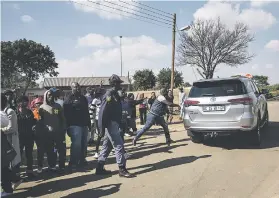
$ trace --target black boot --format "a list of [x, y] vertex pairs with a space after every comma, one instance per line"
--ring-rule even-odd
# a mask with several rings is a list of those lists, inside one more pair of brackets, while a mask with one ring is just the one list
[[166, 137], [166, 143], [169, 147], [172, 142], [173, 142], [170, 137]]
[[135, 137], [132, 142], [133, 146], [136, 146], [136, 141], [137, 141]]
[[131, 178], [135, 176], [131, 174], [130, 174], [126, 168], [126, 167], [123, 166], [122, 168], [120, 165], [119, 170], [119, 175], [120, 177]]
[[111, 174], [111, 171], [105, 170], [104, 167], [104, 163], [102, 162], [98, 162], [95, 174], [98, 175], [104, 175]]

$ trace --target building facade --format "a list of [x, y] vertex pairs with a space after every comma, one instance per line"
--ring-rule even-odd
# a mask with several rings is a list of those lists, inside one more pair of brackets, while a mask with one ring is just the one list
[[[101, 86], [106, 89], [110, 88], [109, 81], [109, 77], [54, 77], [50, 78], [45, 78], [43, 84], [44, 89], [48, 89], [52, 87], [55, 87], [61, 90], [66, 94], [71, 91], [71, 84], [75, 82], [79, 83], [81, 87], [83, 93], [85, 93], [87, 87], [91, 87], [95, 88]], [[121, 77], [121, 80], [123, 80], [122, 87], [127, 90], [130, 90], [130, 85], [129, 78], [127, 77]]]

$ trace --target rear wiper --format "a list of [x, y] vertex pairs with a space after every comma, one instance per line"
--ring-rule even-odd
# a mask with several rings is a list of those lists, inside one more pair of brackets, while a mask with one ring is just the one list
[[215, 94], [204, 94], [201, 96], [215, 96]]

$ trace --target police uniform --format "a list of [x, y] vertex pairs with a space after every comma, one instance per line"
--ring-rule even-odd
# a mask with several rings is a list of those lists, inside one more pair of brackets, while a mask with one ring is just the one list
[[104, 133], [106, 127], [107, 129], [104, 135], [103, 146], [98, 159], [99, 162], [105, 162], [106, 158], [108, 157], [110, 153], [113, 148], [115, 149], [116, 161], [119, 166], [126, 166], [126, 161], [124, 155], [124, 144], [123, 140], [120, 135], [119, 130], [119, 125], [121, 121], [122, 113], [122, 109], [120, 97], [118, 94], [118, 92], [113, 89], [107, 91], [105, 95], [102, 98], [102, 100], [99, 115], [98, 124], [100, 127], [101, 132]]
[[134, 176], [127, 171], [126, 166], [126, 161], [124, 153], [125, 153], [124, 146], [124, 141], [121, 137], [119, 130], [119, 126], [121, 122], [122, 114], [122, 110], [121, 99], [118, 92], [120, 85], [123, 81], [116, 75], [112, 75], [109, 80], [110, 84], [115, 88], [107, 91], [102, 98], [101, 103], [99, 114], [98, 125], [100, 128], [101, 133], [105, 135], [104, 137], [103, 146], [98, 159], [98, 164], [96, 170], [96, 174], [107, 174], [112, 173], [104, 169], [104, 164], [113, 147], [115, 151], [116, 161], [119, 167], [119, 177], [125, 177], [129, 178]]

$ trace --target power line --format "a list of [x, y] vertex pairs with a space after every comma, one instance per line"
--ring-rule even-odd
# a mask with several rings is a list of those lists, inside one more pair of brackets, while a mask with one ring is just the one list
[[167, 28], [171, 28], [171, 27], [160, 24], [145, 20], [137, 18], [132, 16], [128, 16], [123, 14], [114, 12], [100, 8], [99, 8], [85, 4], [80, 3], [75, 1], [69, 0], [69, 1], [74, 3], [77, 4], [84, 6], [94, 8], [98, 8], [96, 9], [101, 10], [109, 13], [116, 14], [123, 16], [127, 18], [129, 18], [140, 21], [148, 23], [162, 27]]
[[156, 10], [161, 12], [172, 16], [172, 14], [158, 9], [152, 7], [144, 4], [140, 2], [132, 0], [132, 2], [135, 2], [143, 6], [150, 8], [154, 10]]
[[103, 6], [116, 10], [127, 13], [133, 15], [144, 18], [155, 21], [161, 23], [168, 25], [172, 25], [172, 24], [156, 20], [157, 19], [154, 19], [140, 15], [139, 15], [135, 13], [130, 12], [122, 10], [117, 8], [111, 7], [107, 5], [102, 4], [97, 2], [95, 2], [88, 0], [90, 2], [98, 5]]
[[[138, 11], [138, 10], [127, 7], [124, 6], [119, 4], [104, 0], [103, 1], [117, 6], [128, 9], [135, 11], [139, 13], [145, 14], [149, 16], [157, 18], [165, 21], [170, 22], [172, 23], [173, 22], [168, 19], [165, 19], [158, 16], [155, 16], [151, 14], [149, 14], [145, 12]], [[130, 5], [134, 7], [137, 7], [131, 4], [125, 3], [127, 2], [119, 1], [124, 3]]]
[[135, 7], [139, 8], [143, 10], [146, 10], [152, 13], [157, 14], [161, 16], [163, 16], [170, 19], [173, 19], [173, 17], [167, 16], [163, 14], [156, 12], [153, 11], [142, 7], [143, 6], [139, 6], [135, 5], [137, 3], [132, 4], [125, 1], [119, 0], [119, 2], [125, 3], [125, 4], [134, 6]]

